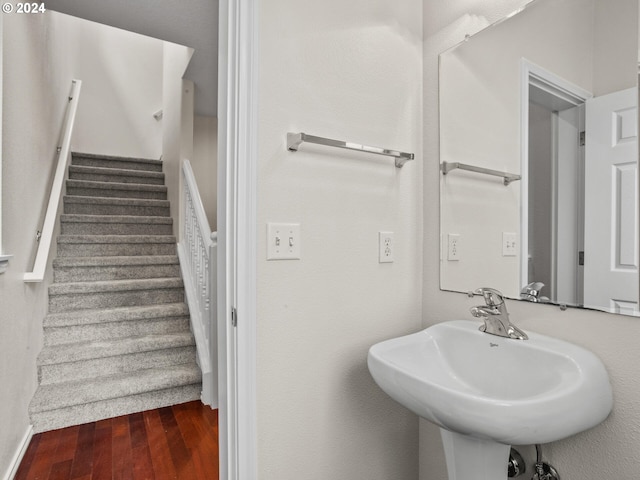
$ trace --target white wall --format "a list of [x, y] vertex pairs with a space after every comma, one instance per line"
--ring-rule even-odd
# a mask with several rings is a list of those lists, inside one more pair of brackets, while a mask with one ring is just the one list
[[4, 16], [0, 16], [0, 256], [4, 254], [4, 251], [2, 247], [2, 161], [3, 157], [2, 152], [2, 126], [3, 110], [1, 98], [1, 93], [3, 90], [3, 33], [4, 29], [3, 24], [3, 20]]
[[630, 32], [638, 32], [638, 17], [639, 13], [638, 2], [634, 0], [622, 0], [616, 1], [615, 8], [611, 8], [612, 4], [607, 0], [595, 0], [595, 9], [594, 66], [593, 91], [594, 97], [626, 89], [636, 85], [638, 72], [637, 65], [633, 60], [638, 58], [638, 43], [626, 41]]
[[[183, 132], [184, 121], [183, 110], [183, 101], [185, 108], [190, 107], [192, 113], [193, 105], [193, 86], [183, 81], [182, 77], [193, 54], [193, 49], [168, 42], [163, 42], [163, 78], [162, 101], [163, 107], [162, 130], [162, 149], [163, 171], [165, 175], [165, 183], [168, 188], [168, 197], [171, 207], [171, 215], [174, 220], [174, 232], [177, 232], [177, 225], [180, 189], [180, 163], [182, 154], [186, 152], [190, 153], [193, 146], [183, 145], [183, 139], [189, 136], [187, 132]], [[190, 89], [186, 94], [184, 89]]]
[[36, 245], [35, 235], [40, 226], [46, 203], [57, 143], [71, 85], [72, 73], [61, 68], [54, 72], [48, 65], [65, 65], [56, 44], [57, 27], [48, 15], [3, 15], [3, 110], [2, 127], [3, 133], [2, 196], [3, 250], [14, 255], [6, 273], [0, 276], [0, 322], [2, 333], [0, 337], [0, 424], [2, 428], [0, 436], [0, 477], [4, 477], [30, 424], [27, 408], [37, 385], [35, 361], [42, 345], [42, 321], [47, 310], [47, 288], [50, 278], [40, 284], [25, 284], [22, 279], [24, 272], [32, 270]]
[[194, 121], [192, 166], [197, 182], [204, 208], [212, 231], [217, 231], [217, 147], [217, 129], [218, 123], [216, 117], [199, 116], [195, 116]]
[[[72, 147], [75, 151], [104, 154], [159, 159], [162, 152], [162, 124], [153, 118], [153, 114], [162, 108], [163, 69], [163, 41], [55, 12], [50, 13], [57, 35], [65, 54], [61, 60], [77, 79], [83, 80], [82, 97], [79, 106]], [[53, 70], [60, 65], [51, 65]]]
[[[261, 3], [259, 10], [259, 92], [257, 304], [257, 391], [258, 471], [260, 480], [339, 479], [416, 479], [418, 461], [417, 417], [390, 399], [373, 382], [366, 365], [367, 348], [379, 341], [419, 330], [421, 314], [421, 212], [422, 18], [420, 1], [353, 0], [349, 1], [278, 0]], [[396, 170], [393, 159], [305, 144], [296, 153], [286, 152], [286, 132], [296, 131], [417, 153], [416, 160]], [[266, 261], [266, 222], [300, 222], [302, 239], [301, 261]], [[395, 263], [378, 264], [378, 232], [382, 229], [395, 232]]]
[[[602, 425], [569, 439], [544, 446], [544, 455], [558, 470], [564, 480], [576, 480], [601, 478], [614, 479], [635, 478], [640, 470], [640, 458], [637, 454], [637, 447], [640, 443], [640, 406], [637, 400], [640, 393], [640, 383], [637, 372], [640, 365], [637, 346], [640, 335], [640, 321], [634, 318], [574, 309], [563, 312], [556, 307], [509, 301], [508, 306], [513, 321], [521, 328], [561, 338], [588, 348], [600, 356], [607, 368], [612, 381], [615, 401], [613, 413]], [[478, 302], [463, 294], [443, 292], [439, 288], [439, 273], [436, 267], [439, 261], [439, 233], [436, 227], [439, 216], [439, 143], [438, 110], [433, 106], [438, 105], [438, 54], [462, 40], [465, 33], [472, 33], [459, 24], [447, 24], [444, 20], [452, 20], [451, 10], [459, 7], [458, 2], [445, 2], [438, 0], [424, 0], [425, 24], [436, 24], [440, 29], [425, 31], [424, 58], [424, 151], [425, 155], [424, 188], [424, 327], [445, 320], [470, 317], [467, 309]], [[446, 479], [446, 468], [438, 429], [424, 420], [420, 428], [420, 476], [422, 480]], [[527, 2], [510, 0], [488, 0], [483, 2], [468, 2], [467, 9], [475, 21], [471, 27], [477, 27], [479, 17], [491, 22]], [[522, 449], [529, 466], [535, 454], [530, 446]]]

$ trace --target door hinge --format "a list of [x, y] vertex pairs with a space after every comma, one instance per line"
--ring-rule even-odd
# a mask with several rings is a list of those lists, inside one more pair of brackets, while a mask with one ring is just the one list
[[584, 251], [579, 251], [578, 254], [578, 265], [583, 266], [584, 266]]
[[585, 131], [581, 131], [579, 134], [579, 146], [585, 146], [586, 140], [586, 133]]
[[237, 327], [237, 311], [235, 307], [232, 307], [231, 312], [231, 323], [233, 327]]

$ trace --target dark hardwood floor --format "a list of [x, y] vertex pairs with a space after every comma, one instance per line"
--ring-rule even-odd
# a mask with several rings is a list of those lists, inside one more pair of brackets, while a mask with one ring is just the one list
[[218, 480], [218, 423], [217, 410], [212, 410], [198, 401], [61, 429], [34, 435], [14, 480], [155, 480], [176, 479], [185, 480]]

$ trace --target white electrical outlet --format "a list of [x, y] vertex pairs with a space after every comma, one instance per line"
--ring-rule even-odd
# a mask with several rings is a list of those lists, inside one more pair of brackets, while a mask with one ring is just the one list
[[450, 233], [447, 237], [447, 261], [460, 261], [460, 234], [456, 234]]
[[394, 261], [394, 236], [393, 232], [385, 232], [379, 231], [379, 263], [389, 263]]
[[503, 232], [502, 235], [502, 256], [517, 256], [517, 233]]
[[301, 257], [301, 247], [300, 224], [267, 223], [267, 260], [299, 260]]

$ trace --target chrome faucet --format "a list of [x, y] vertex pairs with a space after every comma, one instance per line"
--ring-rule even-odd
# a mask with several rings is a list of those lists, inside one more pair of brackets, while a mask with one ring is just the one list
[[524, 340], [528, 339], [526, 333], [521, 330], [510, 322], [503, 295], [497, 290], [490, 288], [479, 288], [472, 293], [483, 295], [485, 301], [485, 305], [475, 306], [470, 309], [471, 314], [477, 318], [482, 318], [485, 324], [480, 326], [479, 330], [483, 332], [503, 337]]
[[541, 282], [532, 282], [522, 288], [520, 295], [521, 299], [531, 302], [536, 303], [549, 302], [549, 298], [541, 295], [541, 291], [545, 284]]

